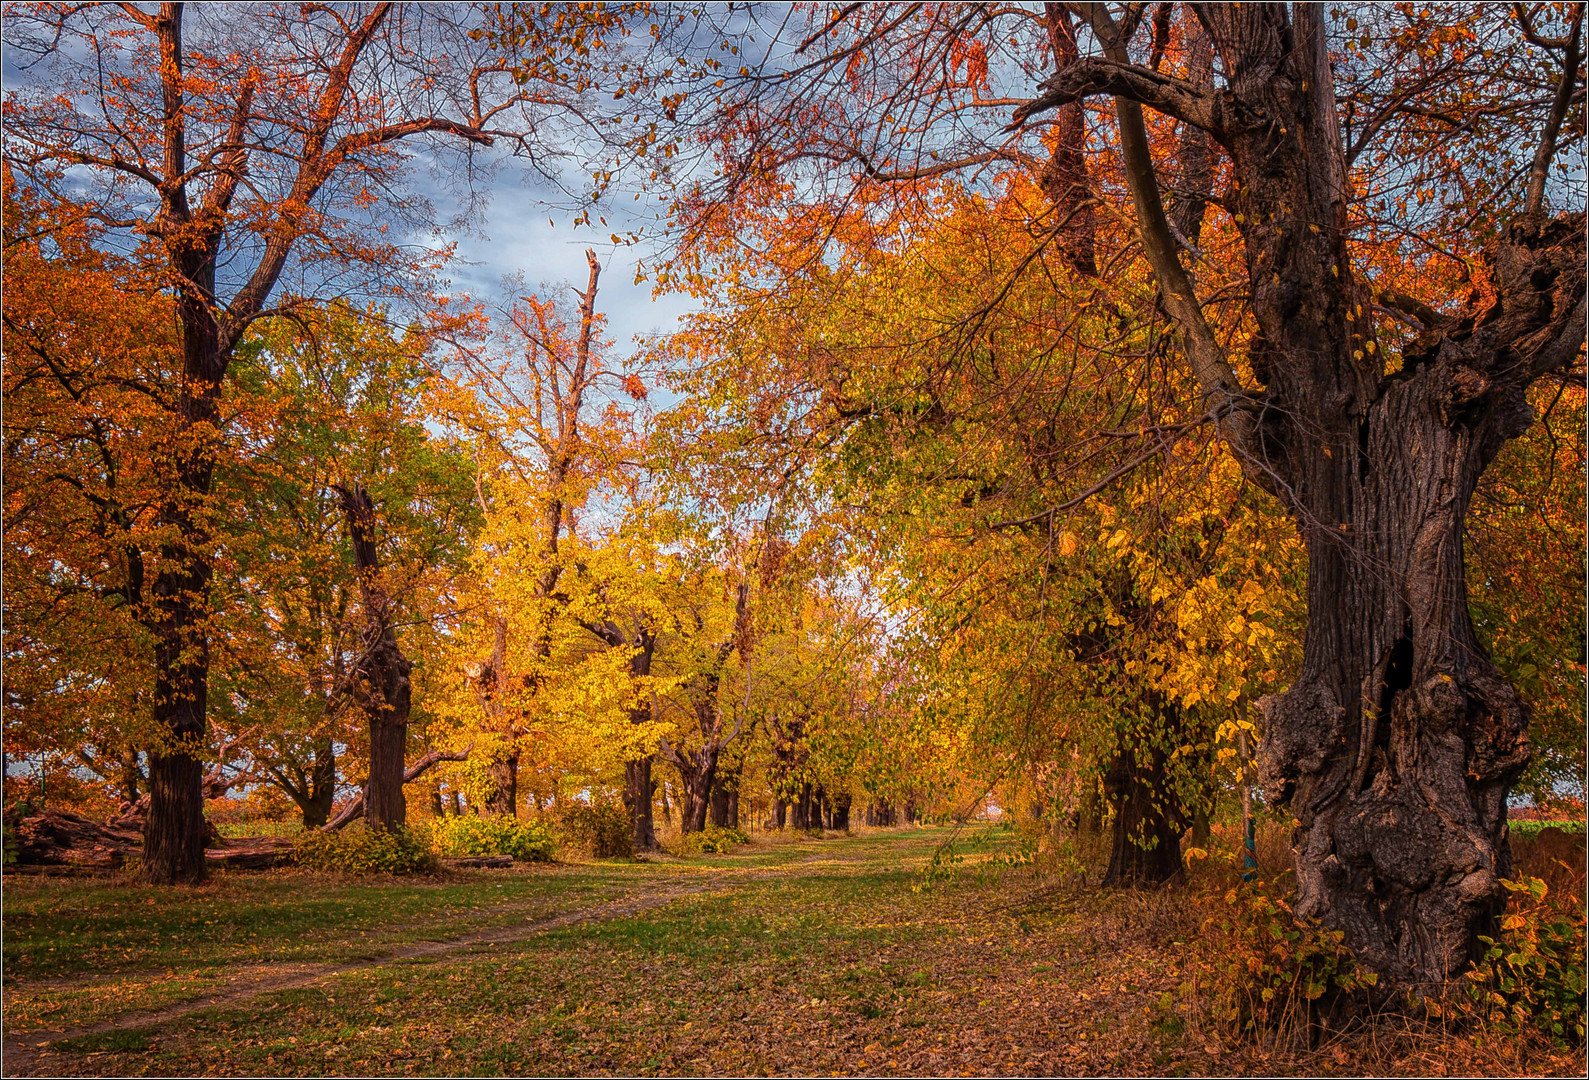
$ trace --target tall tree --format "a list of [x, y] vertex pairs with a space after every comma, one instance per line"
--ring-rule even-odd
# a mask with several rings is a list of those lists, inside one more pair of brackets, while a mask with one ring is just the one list
[[[405, 143], [424, 140], [438, 150], [458, 149], [464, 178], [475, 170], [479, 148], [499, 143], [531, 153], [579, 92], [553, 64], [535, 65], [516, 82], [508, 58], [472, 38], [470, 16], [454, 8], [266, 4], [242, 20], [230, 9], [191, 10], [169, 2], [152, 12], [133, 5], [16, 5], [6, 8], [7, 43], [31, 60], [28, 79], [5, 96], [6, 160], [27, 183], [83, 210], [123, 243], [151, 240], [137, 249], [174, 299], [179, 332], [180, 374], [157, 455], [164, 477], [142, 620], [154, 643], [152, 710], [158, 737], [150, 746], [145, 873], [160, 882], [196, 880], [204, 875], [201, 781], [208, 706], [213, 534], [205, 515], [220, 451], [219, 397], [237, 346], [253, 321], [291, 308], [314, 291], [398, 287], [422, 276], [431, 257], [413, 255], [391, 239], [392, 221], [428, 221], [423, 202], [404, 190]], [[585, 53], [607, 16], [597, 13], [530, 47]]]
[[517, 816], [518, 763], [523, 750], [525, 699], [538, 685], [552, 648], [551, 624], [559, 604], [558, 586], [564, 570], [559, 547], [597, 483], [611, 472], [625, 425], [613, 398], [639, 399], [645, 396], [638, 380], [626, 380], [604, 364], [603, 318], [596, 309], [601, 267], [594, 250], [587, 249], [588, 280], [572, 313], [558, 294], [519, 296], [496, 321], [496, 331], [485, 346], [460, 350], [455, 421], [474, 434], [480, 480], [476, 494], [490, 521], [479, 582], [493, 611], [487, 619], [491, 644], [487, 658], [467, 661], [464, 668], [486, 723], [489, 767], [484, 803], [490, 813]]

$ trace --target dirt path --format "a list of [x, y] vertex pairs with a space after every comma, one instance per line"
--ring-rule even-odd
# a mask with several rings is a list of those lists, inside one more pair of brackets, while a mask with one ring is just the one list
[[[623, 917], [658, 908], [682, 898], [708, 891], [712, 882], [644, 889], [623, 897], [522, 924], [499, 925], [441, 941], [421, 942], [397, 947], [369, 959], [331, 964], [262, 964], [234, 970], [215, 991], [160, 1009], [134, 1011], [91, 1025], [55, 1030], [39, 1030], [4, 1038], [4, 1076], [34, 1075], [41, 1060], [56, 1056], [48, 1051], [50, 1044], [65, 1039], [164, 1024], [200, 1010], [240, 1003], [267, 993], [310, 986], [353, 972], [376, 969], [411, 960], [469, 955], [482, 948], [521, 941], [571, 925]], [[101, 979], [91, 976], [83, 984]]]

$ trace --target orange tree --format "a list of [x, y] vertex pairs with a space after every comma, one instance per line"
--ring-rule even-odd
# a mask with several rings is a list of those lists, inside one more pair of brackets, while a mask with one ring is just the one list
[[151, 645], [149, 793], [144, 865], [151, 880], [193, 880], [204, 874], [201, 773], [208, 709], [214, 537], [208, 507], [221, 446], [221, 394], [238, 344], [257, 319], [291, 312], [307, 296], [411, 291], [441, 256], [407, 242], [408, 231], [432, 220], [426, 202], [409, 185], [409, 145], [454, 157], [466, 186], [492, 145], [533, 159], [587, 92], [592, 53], [622, 16], [598, 9], [535, 14], [516, 54], [493, 51], [473, 35], [490, 19], [487, 11], [380, 3], [358, 8], [283, 4], [256, 6], [243, 19], [235, 9], [42, 4], [8, 5], [4, 22], [11, 55], [28, 58], [28, 75], [7, 88], [5, 159], [19, 183], [97, 223], [103, 244], [125, 253], [170, 302], [176, 322], [170, 395], [157, 403], [166, 414], [146, 452], [157, 478], [144, 590], [134, 608]]

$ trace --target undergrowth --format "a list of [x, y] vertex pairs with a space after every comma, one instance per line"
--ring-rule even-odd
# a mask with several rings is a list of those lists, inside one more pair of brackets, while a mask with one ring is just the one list
[[305, 869], [360, 874], [384, 873], [391, 874], [431, 873], [438, 867], [437, 856], [427, 838], [415, 830], [404, 828], [385, 830], [370, 829], [360, 822], [332, 834], [313, 829], [302, 833], [294, 840], [294, 857], [297, 864]]
[[434, 819], [423, 827], [434, 850], [441, 856], [457, 857], [507, 855], [521, 862], [553, 862], [556, 844], [551, 827], [540, 821], [523, 822], [510, 817], [488, 818], [472, 814]]

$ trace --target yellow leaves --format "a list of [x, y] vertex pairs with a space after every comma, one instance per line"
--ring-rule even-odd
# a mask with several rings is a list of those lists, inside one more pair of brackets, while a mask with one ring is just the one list
[[1105, 546], [1107, 550], [1116, 550], [1130, 543], [1131, 539], [1131, 535], [1127, 530], [1122, 528], [1117, 530], [1105, 539]]
[[1061, 531], [1058, 542], [1058, 546], [1061, 556], [1068, 557], [1076, 552], [1078, 544], [1077, 538], [1070, 530]]

